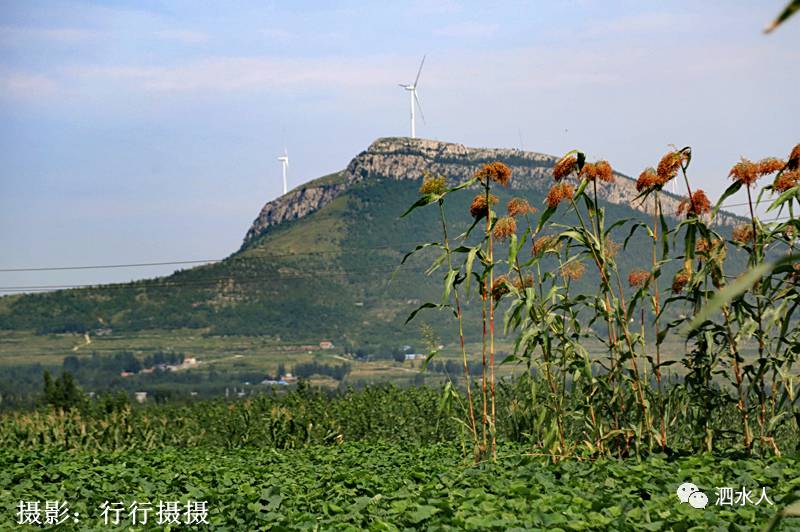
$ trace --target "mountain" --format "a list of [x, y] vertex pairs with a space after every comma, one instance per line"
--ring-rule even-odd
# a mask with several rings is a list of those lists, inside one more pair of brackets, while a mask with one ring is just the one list
[[[418, 337], [417, 325], [403, 326], [407, 315], [421, 302], [439, 299], [440, 278], [424, 276], [425, 256], [419, 257], [398, 270], [403, 254], [420, 242], [438, 239], [440, 227], [434, 209], [421, 209], [403, 220], [398, 216], [418, 198], [418, 188], [424, 171], [445, 175], [453, 183], [469, 178], [484, 163], [500, 160], [511, 166], [513, 176], [510, 189], [496, 191], [503, 203], [512, 196], [521, 196], [540, 207], [552, 182], [551, 169], [557, 157], [511, 149], [478, 149], [450, 143], [408, 138], [381, 138], [354, 158], [345, 169], [309, 182], [266, 204], [250, 227], [239, 250], [218, 263], [180, 271], [166, 277], [129, 283], [0, 298], [0, 329], [28, 329], [42, 333], [85, 330], [108, 326], [116, 330], [200, 328], [211, 334], [246, 334], [267, 335], [289, 341], [318, 341], [324, 339], [359, 342]], [[619, 173], [614, 184], [600, 183], [599, 191], [610, 221], [626, 216], [650, 221], [646, 208], [632, 201], [637, 195], [633, 180]], [[642, 238], [635, 238], [618, 260], [623, 270], [648, 266], [649, 246]], [[466, 191], [448, 199], [447, 216], [451, 224], [461, 228], [470, 222], [469, 205], [473, 195]], [[420, 318], [442, 331], [449, 319], [445, 312], [428, 312]], [[675, 212], [679, 199], [666, 193], [663, 199], [665, 212]], [[478, 311], [479, 304], [473, 303], [465, 309], [469, 316]], [[581, 286], [592, 291], [593, 282], [586, 278]], [[731, 223], [735, 217], [725, 214], [722, 223]]]

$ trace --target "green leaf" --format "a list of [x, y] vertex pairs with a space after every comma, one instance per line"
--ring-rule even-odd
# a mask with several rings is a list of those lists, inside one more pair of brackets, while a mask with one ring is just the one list
[[800, 10], [800, 0], [791, 0], [786, 6], [776, 19], [769, 24], [764, 30], [765, 33], [770, 33], [780, 25], [790, 18], [794, 13]]
[[429, 308], [438, 308], [441, 306], [430, 302], [428, 302], [421, 305], [411, 313], [407, 319], [406, 318], [405, 324], [409, 323], [420, 311]]
[[734, 299], [748, 290], [760, 279], [765, 275], [769, 274], [778, 268], [795, 263], [800, 259], [800, 254], [794, 254], [785, 257], [777, 261], [763, 263], [748, 271], [734, 282], [724, 287], [717, 293], [710, 300], [694, 317], [688, 328], [689, 332], [694, 331], [713, 314], [729, 303]]
[[741, 181], [736, 180], [733, 184], [729, 186], [721, 196], [713, 209], [712, 214], [712, 219], [715, 218], [718, 212], [726, 200], [741, 189], [742, 185]]
[[769, 212], [781, 206], [788, 201], [793, 198], [798, 197], [800, 198], [800, 190], [797, 186], [792, 188], [784, 192], [770, 204], [766, 212]]
[[453, 287], [455, 279], [459, 272], [459, 270], [455, 269], [451, 269], [448, 273], [445, 278], [444, 287], [441, 304], [444, 305], [449, 301], [449, 297]]
[[418, 208], [426, 206], [432, 203], [440, 200], [443, 196], [443, 194], [424, 194], [410, 207], [399, 217], [404, 218], [413, 211]]
[[430, 242], [422, 244], [416, 246], [415, 249], [405, 254], [400, 264], [404, 264], [409, 257], [421, 250], [431, 246], [435, 246], [440, 247], [441, 245], [437, 242]]
[[544, 225], [552, 216], [556, 211], [558, 207], [550, 207], [548, 206], [546, 210], [540, 215], [539, 219], [535, 233], [539, 233], [544, 226]]
[[480, 246], [474, 246], [468, 253], [465, 265], [466, 281], [467, 282], [466, 289], [466, 295], [469, 299], [472, 280], [472, 270], [474, 261], [477, 254], [480, 249]]

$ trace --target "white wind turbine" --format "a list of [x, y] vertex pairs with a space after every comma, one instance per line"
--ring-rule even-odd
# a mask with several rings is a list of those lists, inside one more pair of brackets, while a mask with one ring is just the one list
[[410, 93], [410, 107], [411, 129], [411, 138], [416, 138], [415, 107], [415, 103], [419, 110], [424, 123], [425, 121], [424, 114], [422, 110], [422, 107], [416, 92], [421, 71], [425, 60], [425, 56], [423, 56], [416, 78], [413, 84], [397, 84]]
[[288, 192], [287, 171], [289, 164], [289, 159], [287, 150], [284, 147], [284, 154], [276, 159], [281, 162], [282, 168], [283, 192], [284, 196]]

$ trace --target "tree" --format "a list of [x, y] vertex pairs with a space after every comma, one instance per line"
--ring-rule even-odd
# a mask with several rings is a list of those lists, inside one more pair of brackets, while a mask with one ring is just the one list
[[49, 371], [44, 371], [44, 396], [46, 403], [51, 405], [59, 409], [68, 410], [80, 406], [84, 400], [83, 393], [76, 383], [71, 373], [63, 371], [62, 375], [53, 381]]

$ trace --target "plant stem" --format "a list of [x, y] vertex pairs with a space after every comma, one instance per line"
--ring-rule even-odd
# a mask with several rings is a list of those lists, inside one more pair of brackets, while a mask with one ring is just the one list
[[[472, 397], [472, 387], [465, 344], [463, 329], [463, 321], [458, 288], [457, 286], [453, 288], [454, 300], [456, 306], [460, 345], [462, 357], [464, 374], [466, 385], [466, 391], [469, 410], [469, 415], [470, 425], [473, 435], [474, 444], [477, 446], [478, 442], [477, 430]], [[444, 201], [440, 199], [439, 204], [440, 216], [442, 224], [444, 245], [448, 261], [449, 271], [453, 270], [451, 249], [450, 251], [444, 205]]]

